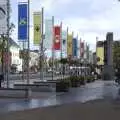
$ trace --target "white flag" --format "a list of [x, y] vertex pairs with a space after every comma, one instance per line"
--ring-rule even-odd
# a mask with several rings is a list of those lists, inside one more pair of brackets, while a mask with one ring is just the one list
[[7, 32], [7, 0], [0, 0], [0, 34], [6, 34]]
[[46, 19], [45, 22], [45, 36], [44, 47], [49, 50], [53, 49], [52, 48], [53, 40], [53, 23], [52, 19]]
[[63, 57], [67, 57], [67, 31], [62, 31], [62, 55]]

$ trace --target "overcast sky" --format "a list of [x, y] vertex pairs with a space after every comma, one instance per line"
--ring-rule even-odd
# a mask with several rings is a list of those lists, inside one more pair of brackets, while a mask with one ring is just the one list
[[[60, 24], [61, 20], [63, 23], [63, 29], [67, 29], [67, 25], [69, 28], [69, 32], [74, 31], [74, 36], [79, 35], [79, 38], [81, 38], [89, 43], [91, 47], [91, 49], [94, 49], [95, 47], [96, 37], [98, 37], [100, 41], [105, 39], [106, 32], [114, 32], [114, 39], [119, 39], [120, 37], [120, 2], [117, 1], [119, 0], [30, 0], [30, 7], [31, 19], [33, 11], [40, 11], [42, 6], [44, 7], [45, 13], [45, 18], [52, 18], [50, 17], [54, 15], [56, 24]], [[17, 16], [18, 16], [17, 12], [17, 8], [18, 0], [11, 0], [12, 11], [11, 16], [11, 21], [15, 23], [16, 27], [16, 29], [13, 34], [13, 38], [17, 39]], [[31, 29], [31, 41], [32, 39], [32, 27]], [[31, 26], [32, 24], [32, 19], [31, 21]], [[22, 1], [24, 0], [20, 0]]]

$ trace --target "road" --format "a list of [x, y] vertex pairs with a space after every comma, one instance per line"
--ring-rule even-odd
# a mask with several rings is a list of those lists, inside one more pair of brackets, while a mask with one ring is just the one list
[[[108, 82], [102, 81], [96, 81], [96, 82], [88, 84], [84, 85], [86, 86], [82, 86], [79, 88], [72, 88], [71, 87], [70, 92], [66, 93], [58, 93], [60, 94], [52, 93], [46, 93], [47, 95], [44, 97], [42, 97], [34, 99], [27, 100], [21, 99], [13, 99], [15, 100], [9, 99], [0, 99], [0, 113], [4, 112], [20, 110], [35, 108], [48, 106], [61, 104], [74, 102], [76, 101], [80, 101], [78, 102], [84, 103], [91, 100], [101, 99], [112, 100], [120, 99], [119, 95], [120, 87], [117, 85], [112, 81], [106, 81]], [[40, 95], [44, 94], [44, 93], [39, 93]]]

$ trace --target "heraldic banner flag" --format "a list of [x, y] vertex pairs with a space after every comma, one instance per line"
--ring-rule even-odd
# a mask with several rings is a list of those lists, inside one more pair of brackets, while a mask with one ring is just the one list
[[61, 42], [60, 44], [61, 40], [60, 42], [61, 37], [60, 39], [61, 35], [61, 27], [59, 26], [54, 26], [54, 50], [60, 50], [61, 46], [60, 47]]
[[67, 53], [68, 57], [71, 56], [72, 56], [72, 45], [73, 35], [72, 34], [68, 34], [67, 41]]
[[28, 3], [19, 3], [18, 6], [18, 40], [21, 41], [27, 41], [28, 37]]
[[72, 46], [73, 53], [73, 57], [77, 57], [77, 38], [73, 38], [73, 48]]
[[84, 56], [84, 42], [80, 41], [80, 55], [82, 59]]
[[34, 39], [34, 45], [40, 45], [41, 35], [42, 37], [41, 32], [42, 19], [42, 15], [41, 12], [34, 12], [33, 16], [33, 20], [34, 24], [33, 22], [34, 26], [34, 36], [33, 41]]

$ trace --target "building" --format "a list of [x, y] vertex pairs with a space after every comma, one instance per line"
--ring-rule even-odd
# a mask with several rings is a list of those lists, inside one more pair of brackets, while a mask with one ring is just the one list
[[17, 46], [17, 44], [14, 40], [10, 38], [9, 41], [9, 50], [10, 52], [8, 57], [7, 51], [6, 47], [7, 48], [6, 44], [7, 46], [6, 41], [2, 41], [1, 39], [1, 45], [2, 45], [4, 46], [0, 49], [1, 55], [0, 57], [1, 61], [0, 59], [1, 63], [0, 63], [2, 67], [2, 71], [6, 71], [8, 69], [7, 66], [9, 60], [9, 68], [11, 72], [11, 68], [13, 65], [18, 67], [17, 68], [20, 72], [22, 69], [22, 59], [20, 59], [19, 54], [20, 48], [18, 44]]
[[89, 56], [88, 60], [90, 64], [93, 64], [93, 52], [91, 51], [89, 51]]
[[11, 58], [11, 66], [12, 64], [21, 65], [22, 67], [22, 59], [20, 59], [19, 54], [20, 48], [18, 44], [12, 39], [11, 38], [9, 42], [10, 46]]
[[33, 72], [34, 71], [37, 72], [38, 70], [39, 65], [39, 61], [40, 57], [39, 58], [40, 54], [39, 56], [39, 51], [35, 50], [31, 50], [30, 53], [30, 59], [29, 66]]

